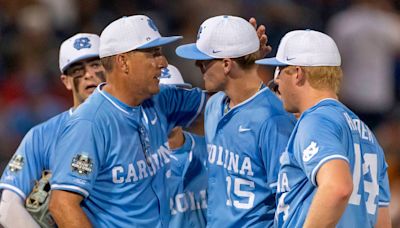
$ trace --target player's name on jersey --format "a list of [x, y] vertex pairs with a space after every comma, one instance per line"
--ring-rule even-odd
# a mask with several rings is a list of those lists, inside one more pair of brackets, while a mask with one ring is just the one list
[[207, 205], [206, 191], [205, 189], [196, 193], [190, 191], [182, 193], [177, 194], [173, 197], [170, 198], [170, 207], [171, 215], [174, 215], [178, 213], [183, 213], [189, 211], [193, 211], [197, 210], [206, 209]]
[[349, 127], [352, 131], [357, 131], [362, 139], [370, 141], [372, 143], [374, 142], [374, 138], [372, 133], [368, 126], [359, 119], [351, 119], [351, 117], [347, 114], [349, 113], [344, 112], [343, 114], [346, 119], [347, 122]]
[[129, 163], [126, 167], [121, 165], [113, 167], [112, 172], [112, 181], [117, 184], [124, 183], [135, 182], [156, 174], [159, 169], [170, 162], [169, 155], [169, 150], [165, 146], [161, 146], [157, 151], [157, 153], [153, 153], [150, 158], [149, 156], [146, 163], [145, 159], [139, 160], [133, 163]]
[[251, 158], [247, 156], [241, 156], [236, 153], [223, 148], [222, 146], [218, 146], [211, 144], [207, 144], [208, 155], [208, 159], [210, 164], [215, 164], [219, 166], [224, 167], [226, 170], [231, 171], [237, 174], [250, 176], [254, 175], [252, 168]]

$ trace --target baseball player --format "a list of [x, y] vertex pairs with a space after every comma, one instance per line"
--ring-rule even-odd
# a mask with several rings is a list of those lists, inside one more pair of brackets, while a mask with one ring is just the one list
[[120, 18], [107, 26], [103, 31], [100, 38], [100, 57], [107, 74], [107, 83], [100, 85], [87, 101], [81, 106], [67, 122], [57, 146], [58, 153], [63, 154], [63, 159], [52, 158], [54, 174], [51, 181], [52, 195], [49, 208], [58, 226], [82, 227], [168, 227], [170, 212], [165, 180], [170, 161], [167, 145], [168, 134], [174, 126], [188, 126], [204, 108], [205, 94], [199, 89], [186, 90], [175, 87], [159, 85], [160, 72], [168, 64], [161, 47], [182, 37], [162, 37], [153, 21], [143, 14]]
[[[174, 127], [168, 137], [168, 146], [171, 151], [170, 158], [170, 173], [167, 172], [167, 184], [169, 189], [170, 199], [170, 207], [171, 217], [169, 227], [206, 227], [206, 213], [207, 205], [206, 192], [208, 179], [206, 167], [207, 153], [205, 141], [204, 137], [184, 131], [179, 127]], [[163, 69], [160, 78], [160, 84], [172, 85], [183, 88], [190, 89], [192, 86], [184, 81], [178, 69], [172, 65], [168, 65], [168, 67]]]
[[176, 50], [178, 56], [189, 59], [194, 59], [203, 74], [206, 90], [217, 93], [208, 100], [205, 112], [205, 126], [208, 155], [208, 176], [207, 227], [272, 227], [275, 209], [275, 197], [278, 168], [280, 155], [284, 150], [295, 121], [289, 114], [284, 111], [281, 101], [263, 84], [257, 73], [257, 66], [254, 62], [259, 55], [260, 42], [255, 29], [250, 23], [241, 18], [233, 16], [216, 16], [208, 19], [201, 24], [197, 37], [196, 43], [179, 46]]
[[290, 112], [299, 112], [301, 115], [288, 142], [287, 149], [279, 160], [281, 164], [277, 189], [279, 198], [276, 214], [276, 227], [391, 227], [388, 207], [390, 199], [390, 194], [384, 154], [372, 131], [355, 114], [339, 101], [337, 96], [342, 78], [340, 53], [333, 39], [327, 35], [313, 30], [298, 30], [287, 33], [281, 40], [276, 57], [257, 61], [260, 64], [279, 66], [275, 79], [285, 108]]
[[56, 154], [55, 145], [56, 139], [63, 125], [77, 107], [92, 93], [96, 86], [104, 80], [104, 69], [101, 64], [99, 57], [99, 37], [94, 34], [80, 33], [75, 35], [63, 42], [60, 48], [59, 61], [59, 65], [61, 73], [61, 79], [66, 88], [72, 92], [74, 106], [70, 109], [54, 117], [49, 120], [34, 127], [27, 133], [5, 170], [1, 178], [0, 187], [3, 191], [0, 206], [0, 222], [5, 227], [47, 227], [51, 227], [55, 225], [47, 209], [49, 197], [49, 185], [48, 180], [51, 175], [48, 171], [49, 167], [49, 158], [51, 154]]

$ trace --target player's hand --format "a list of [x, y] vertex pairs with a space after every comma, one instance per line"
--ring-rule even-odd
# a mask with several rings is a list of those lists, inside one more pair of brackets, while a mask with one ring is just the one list
[[264, 25], [261, 25], [257, 27], [257, 23], [255, 18], [253, 17], [249, 19], [249, 23], [253, 25], [257, 32], [260, 42], [259, 54], [258, 59], [264, 58], [267, 54], [271, 52], [272, 48], [270, 45], [267, 45], [268, 38], [265, 32], [266, 32], [266, 29]]

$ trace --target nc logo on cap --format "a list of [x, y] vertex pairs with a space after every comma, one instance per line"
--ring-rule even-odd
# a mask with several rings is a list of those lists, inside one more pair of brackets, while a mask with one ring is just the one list
[[152, 29], [157, 32], [158, 30], [158, 29], [155, 24], [151, 19], [148, 19], [148, 23], [151, 29]]
[[91, 46], [90, 39], [87, 37], [82, 37], [77, 39], [76, 39], [73, 46], [74, 46], [75, 49], [78, 50], [86, 48], [91, 48]]
[[168, 68], [164, 68], [161, 70], [161, 74], [160, 78], [171, 78], [170, 70]]

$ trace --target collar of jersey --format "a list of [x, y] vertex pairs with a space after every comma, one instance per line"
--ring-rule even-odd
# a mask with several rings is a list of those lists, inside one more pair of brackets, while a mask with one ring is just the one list
[[105, 91], [101, 88], [107, 83], [102, 83], [97, 87], [97, 91], [107, 100], [114, 106], [119, 110], [124, 113], [130, 115], [137, 113], [140, 113], [140, 106], [138, 106], [132, 107], [124, 103]]
[[342, 104], [339, 100], [332, 98], [326, 98], [319, 101], [313, 106], [302, 113], [301, 117], [299, 119], [304, 116], [308, 113], [309, 113], [322, 106], [329, 105], [329, 104], [342, 105]]
[[246, 104], [250, 102], [254, 99], [260, 94], [262, 94], [265, 90], [269, 89], [267, 87], [263, 85], [260, 90], [251, 97], [239, 104], [230, 109], [229, 111], [224, 114], [224, 110], [225, 100], [227, 98], [226, 93], [224, 96], [222, 100], [222, 114], [224, 115], [228, 115], [226, 114], [233, 112], [231, 111], [236, 110], [240, 108]]

